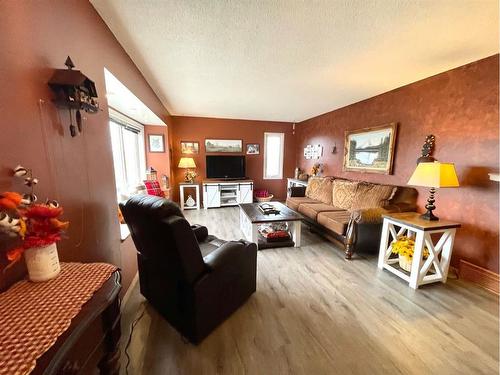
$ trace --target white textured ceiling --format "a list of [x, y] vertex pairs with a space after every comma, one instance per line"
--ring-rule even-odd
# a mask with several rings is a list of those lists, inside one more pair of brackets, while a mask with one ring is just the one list
[[287, 0], [181, 0], [175, 1], [91, 0], [93, 5], [131, 57], [169, 111], [175, 115], [290, 121], [300, 121], [373, 96], [464, 64], [498, 53], [498, 0], [337, 0], [309, 1]]

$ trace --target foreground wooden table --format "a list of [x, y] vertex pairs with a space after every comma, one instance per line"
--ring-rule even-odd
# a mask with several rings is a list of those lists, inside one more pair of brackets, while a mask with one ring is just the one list
[[279, 214], [273, 214], [267, 215], [262, 212], [259, 208], [260, 203], [239, 204], [240, 212], [240, 228], [248, 240], [257, 244], [258, 246], [258, 224], [275, 223], [280, 222], [287, 223], [292, 233], [292, 238], [294, 242], [294, 247], [301, 247], [301, 223], [303, 216], [287, 207], [279, 202], [265, 202], [272, 205], [279, 211]]
[[[436, 282], [446, 283], [456, 230], [461, 224], [443, 220], [435, 221], [429, 221], [421, 219], [419, 214], [415, 212], [407, 212], [384, 215], [383, 225], [379, 253], [378, 268], [387, 270], [407, 281], [412, 289], [416, 289], [421, 285]], [[398, 258], [391, 258], [391, 245], [398, 237], [403, 235], [415, 237], [415, 248], [413, 256], [411, 272], [409, 274], [397, 267], [399, 261]], [[425, 246], [429, 250], [429, 255], [427, 259], [423, 260], [423, 254]], [[435, 243], [431, 236], [440, 234], [439, 240]]]
[[120, 323], [120, 307], [119, 292], [121, 288], [121, 279], [119, 271], [115, 271], [103, 285], [83, 307], [76, 317], [72, 319], [70, 327], [58, 338], [54, 345], [37, 360], [37, 365], [31, 374], [41, 374], [45, 375], [54, 374], [107, 374], [118, 375], [120, 370], [120, 361], [119, 342], [121, 334]]

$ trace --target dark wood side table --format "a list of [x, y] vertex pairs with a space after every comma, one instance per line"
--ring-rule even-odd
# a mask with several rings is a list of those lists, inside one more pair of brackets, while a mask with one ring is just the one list
[[120, 305], [119, 292], [121, 288], [121, 277], [119, 271], [115, 271], [103, 285], [83, 307], [77, 316], [72, 319], [70, 327], [58, 338], [54, 345], [37, 360], [37, 365], [31, 374], [62, 374], [66, 375], [79, 374], [85, 375], [96, 374], [107, 374], [118, 375], [120, 368], [120, 359], [119, 342], [121, 334], [120, 325]]

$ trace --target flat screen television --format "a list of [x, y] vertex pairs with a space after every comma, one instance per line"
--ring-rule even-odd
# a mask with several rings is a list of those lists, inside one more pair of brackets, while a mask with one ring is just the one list
[[228, 179], [242, 179], [246, 178], [245, 163], [245, 156], [228, 156], [210, 155], [206, 155], [206, 174], [207, 178]]

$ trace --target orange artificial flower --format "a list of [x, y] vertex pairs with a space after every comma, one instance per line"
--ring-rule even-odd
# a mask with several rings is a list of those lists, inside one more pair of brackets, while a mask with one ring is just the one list
[[62, 214], [62, 208], [58, 207], [51, 207], [44, 205], [39, 204], [35, 204], [26, 210], [25, 215], [26, 217], [31, 218], [56, 218]]
[[9, 209], [15, 209], [21, 203], [22, 197], [21, 195], [15, 192], [5, 192], [1, 194], [0, 195], [0, 208]]
[[20, 247], [19, 248], [15, 248], [7, 252], [7, 258], [10, 262], [14, 263], [20, 260], [24, 251], [24, 248]]
[[67, 230], [67, 229], [69, 226], [69, 221], [64, 222], [54, 218], [53, 218], [49, 220], [54, 229], [61, 230]]

